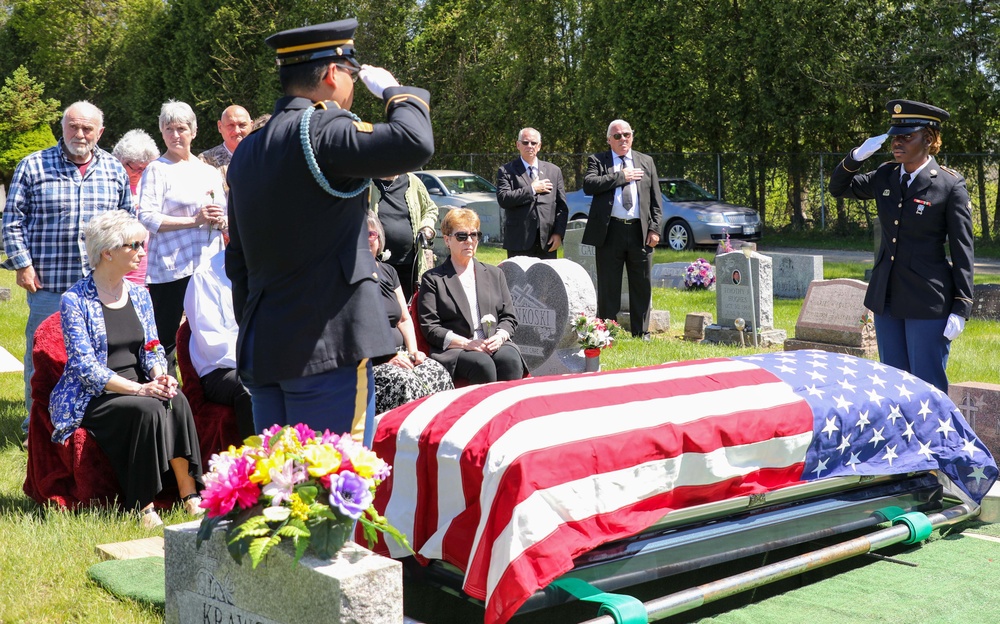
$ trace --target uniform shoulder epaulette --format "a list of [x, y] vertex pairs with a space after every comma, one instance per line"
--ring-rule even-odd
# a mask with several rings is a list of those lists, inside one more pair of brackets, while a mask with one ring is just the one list
[[940, 169], [950, 174], [955, 177], [960, 177], [960, 174], [956, 171], [947, 167], [940, 165]]
[[373, 133], [373, 126], [371, 123], [358, 120], [353, 122], [354, 126], [356, 127], [357, 131], [367, 133]]

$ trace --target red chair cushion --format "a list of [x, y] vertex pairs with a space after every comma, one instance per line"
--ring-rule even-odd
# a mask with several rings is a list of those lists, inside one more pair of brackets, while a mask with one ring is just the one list
[[[84, 428], [78, 428], [64, 444], [55, 444], [51, 439], [54, 428], [50, 420], [49, 403], [51, 391], [61, 376], [67, 360], [61, 327], [61, 317], [57, 312], [42, 322], [35, 333], [33, 351], [34, 374], [31, 381], [32, 405], [28, 436], [27, 472], [23, 488], [25, 494], [40, 504], [51, 502], [63, 507], [74, 509], [82, 505], [107, 505], [123, 494], [109, 459], [92, 436]], [[177, 490], [175, 485], [166, 489], [157, 497], [156, 506], [169, 508], [177, 498]]]
[[240, 446], [243, 441], [239, 434], [235, 411], [232, 406], [212, 402], [205, 397], [204, 390], [200, 383], [200, 379], [190, 359], [189, 343], [191, 336], [190, 327], [186, 319], [179, 327], [176, 337], [176, 355], [178, 367], [182, 382], [181, 390], [187, 398], [193, 413], [194, 420], [199, 439], [203, 464], [202, 468], [206, 473], [208, 462], [212, 455], [226, 449], [231, 445]]

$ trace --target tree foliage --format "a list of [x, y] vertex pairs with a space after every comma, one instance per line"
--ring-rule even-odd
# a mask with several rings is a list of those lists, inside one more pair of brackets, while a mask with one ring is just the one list
[[[886, 127], [885, 101], [896, 98], [931, 101], [953, 113], [945, 131], [945, 151], [987, 154], [997, 151], [1000, 105], [1000, 11], [992, 0], [838, 0], [826, 3], [803, 0], [664, 0], [642, 3], [619, 0], [514, 0], [501, 4], [476, 0], [117, 0], [65, 3], [52, 0], [0, 0], [0, 73], [8, 74], [22, 63], [64, 102], [87, 98], [105, 110], [109, 141], [135, 126], [154, 132], [160, 103], [172, 97], [192, 104], [201, 121], [196, 150], [218, 143], [213, 122], [228, 104], [241, 103], [255, 116], [269, 111], [280, 94], [272, 53], [263, 39], [279, 30], [351, 16], [358, 17], [357, 46], [361, 60], [390, 69], [401, 82], [430, 89], [437, 154], [513, 154], [517, 129], [529, 125], [541, 130], [545, 152], [583, 153], [607, 148], [604, 132], [612, 118], [625, 118], [637, 129], [636, 149], [657, 154], [662, 172], [678, 175], [712, 167], [696, 153], [740, 154], [743, 174], [726, 181], [724, 187], [763, 212], [800, 226], [806, 224], [818, 190], [812, 152], [843, 153]], [[1000, 213], [992, 160], [959, 163], [967, 175], [986, 235]], [[364, 119], [380, 120], [383, 107], [359, 85], [354, 108]], [[846, 222], [845, 204], [837, 202], [838, 224]]]

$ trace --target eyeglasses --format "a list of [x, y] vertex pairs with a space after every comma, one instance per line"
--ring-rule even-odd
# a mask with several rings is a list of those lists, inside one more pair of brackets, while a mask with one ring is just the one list
[[134, 241], [136, 242], [126, 243], [121, 246], [124, 248], [130, 249], [134, 252], [141, 248], [144, 249], [147, 247], [145, 241]]
[[536, 141], [521, 140], [520, 143], [525, 146], [535, 146], [539, 145], [540, 142]]
[[379, 238], [378, 232], [376, 231], [372, 231], [370, 230], [368, 234], [368, 239], [371, 240], [375, 240]]
[[471, 238], [475, 241], [478, 241], [482, 239], [483, 233], [480, 231], [475, 231], [471, 232], [456, 232], [450, 235], [458, 241], [461, 242], [465, 242]]
[[334, 66], [344, 71], [350, 75], [352, 82], [357, 82], [359, 75], [360, 69], [350, 65], [345, 65], [337, 63], [334, 63]]
[[129, 163], [125, 165], [125, 166], [129, 171], [136, 174], [140, 174], [144, 172], [145, 168], [147, 167], [147, 163]]
[[623, 138], [631, 138], [633, 134], [632, 132], [622, 132], [620, 133], [615, 133], [611, 136], [616, 140], [619, 140]]

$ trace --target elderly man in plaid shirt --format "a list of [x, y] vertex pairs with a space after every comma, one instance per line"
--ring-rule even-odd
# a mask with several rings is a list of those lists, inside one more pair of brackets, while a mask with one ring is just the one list
[[102, 112], [90, 102], [82, 101], [67, 107], [62, 118], [63, 137], [56, 146], [30, 154], [17, 165], [9, 189], [2, 222], [3, 241], [7, 259], [1, 266], [17, 272], [16, 283], [27, 291], [29, 314], [26, 330], [26, 348], [24, 362], [25, 400], [29, 415], [31, 406], [30, 380], [33, 373], [32, 354], [34, 332], [44, 319], [59, 310], [61, 294], [83, 277], [89, 271], [82, 231], [91, 218], [104, 211], [118, 209], [135, 214], [127, 173], [117, 159], [96, 145], [104, 129]]

